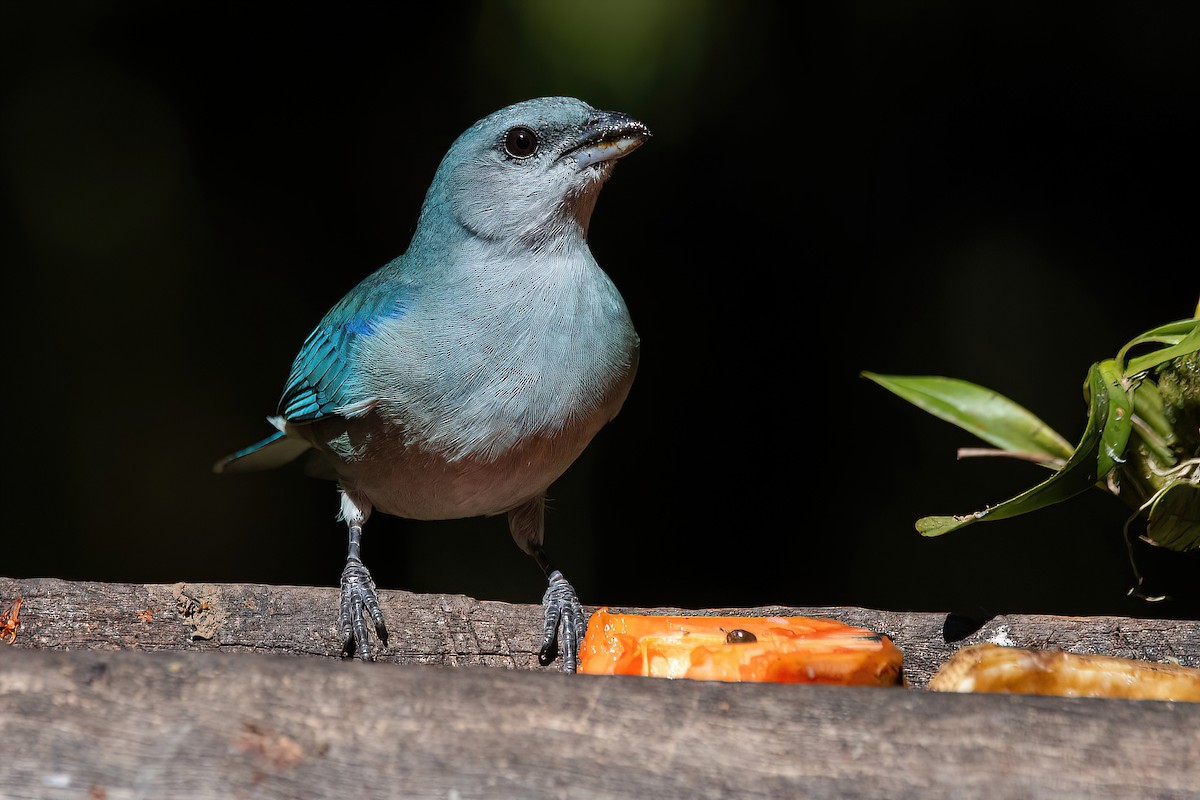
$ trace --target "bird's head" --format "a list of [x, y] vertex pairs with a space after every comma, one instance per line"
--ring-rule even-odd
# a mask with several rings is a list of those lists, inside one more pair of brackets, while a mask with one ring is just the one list
[[480, 237], [512, 245], [541, 249], [556, 246], [567, 237], [585, 236], [599, 190], [610, 175], [615, 161], [643, 144], [652, 135], [643, 123], [623, 113], [598, 110], [579, 100], [567, 97], [545, 97], [522, 102], [500, 110], [475, 123], [456, 140], [439, 166], [422, 213], [422, 224], [455, 224]]

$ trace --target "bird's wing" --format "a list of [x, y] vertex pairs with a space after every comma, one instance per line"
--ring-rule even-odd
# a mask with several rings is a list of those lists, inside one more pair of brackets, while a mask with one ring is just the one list
[[357, 340], [373, 334], [379, 324], [404, 315], [408, 309], [407, 292], [395, 286], [388, 286], [386, 277], [376, 273], [361, 284], [330, 311], [307, 338], [295, 360], [278, 407], [278, 414], [290, 424], [309, 423], [333, 414], [346, 414], [366, 408], [374, 399], [366, 395], [357, 376], [355, 354]]

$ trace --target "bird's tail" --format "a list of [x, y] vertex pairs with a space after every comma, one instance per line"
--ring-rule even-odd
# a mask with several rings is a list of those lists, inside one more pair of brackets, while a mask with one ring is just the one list
[[310, 449], [310, 445], [305, 441], [287, 436], [282, 430], [261, 441], [227, 456], [216, 463], [213, 468], [214, 473], [251, 471], [275, 468], [292, 461]]

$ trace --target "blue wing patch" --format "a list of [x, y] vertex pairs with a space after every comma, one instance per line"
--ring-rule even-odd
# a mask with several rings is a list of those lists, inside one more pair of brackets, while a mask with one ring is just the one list
[[333, 413], [337, 409], [365, 399], [354, 395], [353, 375], [355, 342], [358, 338], [372, 336], [380, 322], [405, 316], [409, 307], [409, 291], [395, 286], [385, 286], [381, 275], [376, 273], [361, 284], [330, 311], [307, 338], [293, 364], [290, 375], [276, 412], [290, 423], [311, 422]]

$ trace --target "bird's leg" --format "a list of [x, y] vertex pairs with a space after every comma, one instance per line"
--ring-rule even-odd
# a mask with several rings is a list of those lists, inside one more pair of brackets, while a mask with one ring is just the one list
[[586, 629], [586, 623], [581, 604], [573, 587], [558, 570], [551, 568], [539, 548], [537, 560], [548, 578], [548, 587], [542, 599], [545, 614], [543, 640], [538, 656], [541, 666], [548, 666], [558, 654], [558, 630], [561, 623], [563, 634], [562, 671], [570, 673], [576, 672]]
[[538, 659], [541, 666], [547, 666], [558, 656], [561, 642], [562, 672], [576, 673], [586, 627], [582, 606], [574, 589], [559, 570], [553, 568], [542, 547], [544, 531], [544, 496], [539, 496], [509, 512], [510, 531], [517, 544], [534, 558], [548, 580], [548, 587], [542, 599], [544, 610], [544, 631]]
[[363, 526], [371, 511], [371, 505], [364, 501], [357, 502], [343, 490], [341, 517], [348, 524], [349, 538], [347, 561], [341, 577], [340, 619], [342, 654], [347, 657], [357, 655], [360, 660], [371, 660], [371, 650], [365, 616], [369, 615], [382, 646], [387, 646], [387, 632], [373, 579], [361, 559], [361, 541]]

